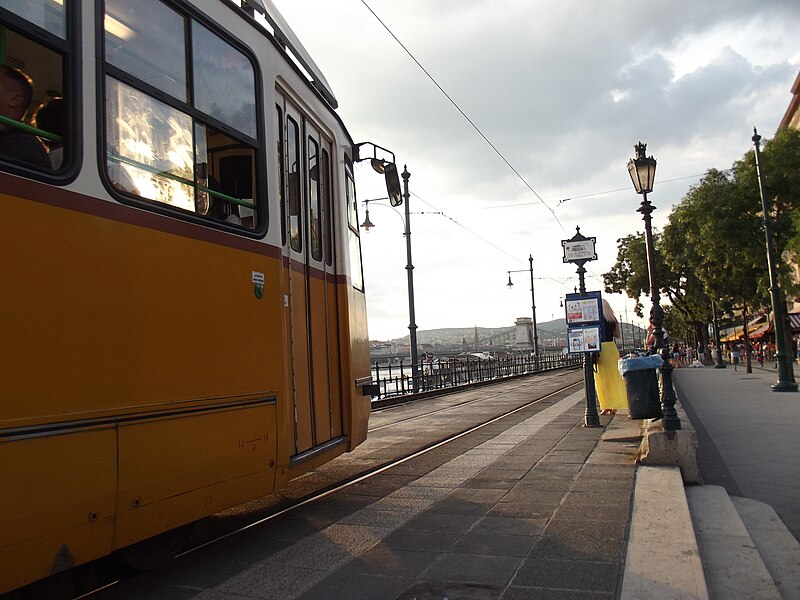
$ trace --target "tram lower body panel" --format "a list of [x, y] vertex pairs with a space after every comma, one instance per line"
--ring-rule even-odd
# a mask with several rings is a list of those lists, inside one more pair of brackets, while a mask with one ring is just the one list
[[[7, 290], [0, 298], [0, 318], [4, 322], [0, 358], [4, 373], [0, 436], [0, 593], [90, 560], [249, 499], [269, 493], [288, 479], [351, 448], [348, 436], [355, 410], [360, 422], [369, 416], [369, 398], [352, 399], [356, 389], [352, 375], [346, 283], [326, 283], [327, 292], [342, 300], [335, 322], [340, 334], [336, 376], [324, 380], [341, 387], [340, 412], [325, 424], [343, 442], [322, 447], [312, 461], [290, 465], [296, 443], [283, 285], [285, 267], [278, 251], [258, 252], [254, 245], [218, 243], [220, 235], [209, 236], [185, 223], [172, 224], [166, 219], [42, 185], [28, 197], [0, 193], [0, 244]], [[264, 275], [264, 294], [255, 294], [253, 273]]]

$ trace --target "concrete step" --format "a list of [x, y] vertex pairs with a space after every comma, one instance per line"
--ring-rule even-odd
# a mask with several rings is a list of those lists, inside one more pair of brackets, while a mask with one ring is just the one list
[[709, 600], [709, 594], [680, 470], [674, 466], [640, 466], [637, 470], [628, 546], [620, 600], [640, 600], [644, 598], [657, 598], [661, 600]]
[[723, 486], [688, 486], [685, 491], [710, 597], [716, 599], [779, 600], [782, 596], [755, 543], [732, 501]]
[[757, 548], [780, 593], [783, 600], [800, 599], [800, 544], [788, 529], [772, 507], [764, 503], [747, 498], [731, 497], [732, 502]]

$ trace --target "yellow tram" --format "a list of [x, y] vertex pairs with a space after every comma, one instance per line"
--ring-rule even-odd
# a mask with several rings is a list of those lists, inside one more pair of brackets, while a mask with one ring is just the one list
[[[85, 0], [0, 0], [0, 96], [13, 94], [20, 73], [32, 79], [33, 92], [26, 118], [0, 112], [0, 245], [3, 289], [0, 299], [0, 593], [119, 550], [134, 564], [146, 564], [161, 535], [232, 505], [270, 493], [297, 476], [357, 446], [365, 439], [370, 409], [370, 369], [353, 168], [359, 152], [336, 113], [336, 102], [324, 78], [268, 0]], [[397, 193], [396, 168], [375, 145], [372, 155]], [[32, 160], [21, 141], [48, 144], [47, 165]], [[28, 119], [39, 105], [59, 104], [58, 118]], [[4, 138], [18, 150], [2, 152]]]

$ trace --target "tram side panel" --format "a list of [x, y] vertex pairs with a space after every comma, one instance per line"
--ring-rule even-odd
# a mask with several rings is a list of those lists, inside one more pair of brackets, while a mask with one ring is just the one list
[[[276, 455], [276, 399], [287, 396], [283, 386], [285, 370], [279, 258], [207, 241], [194, 225], [175, 228], [172, 220], [39, 184], [27, 183], [18, 195], [0, 194], [0, 220], [4, 225], [0, 243], [8, 289], [0, 297], [5, 333], [0, 358], [5, 370], [0, 461], [4, 491], [0, 496], [2, 586], [7, 589], [103, 555], [115, 549], [273, 490]], [[254, 293], [252, 272], [263, 273], [267, 288], [261, 300]], [[4, 190], [22, 189], [17, 178], [1, 174]]]

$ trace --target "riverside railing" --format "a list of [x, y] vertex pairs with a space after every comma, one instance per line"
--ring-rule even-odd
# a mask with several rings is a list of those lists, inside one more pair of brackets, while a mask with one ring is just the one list
[[583, 356], [578, 354], [544, 354], [539, 357], [538, 366], [533, 356], [525, 354], [484, 359], [471, 356], [460, 356], [420, 361], [418, 366], [419, 380], [415, 391], [412, 379], [414, 370], [411, 361], [404, 359], [399, 364], [379, 365], [380, 361], [375, 361], [372, 372], [373, 379], [378, 385], [378, 394], [374, 399], [398, 396], [406, 394], [427, 392], [492, 380], [500, 379], [537, 372], [581, 365]]

